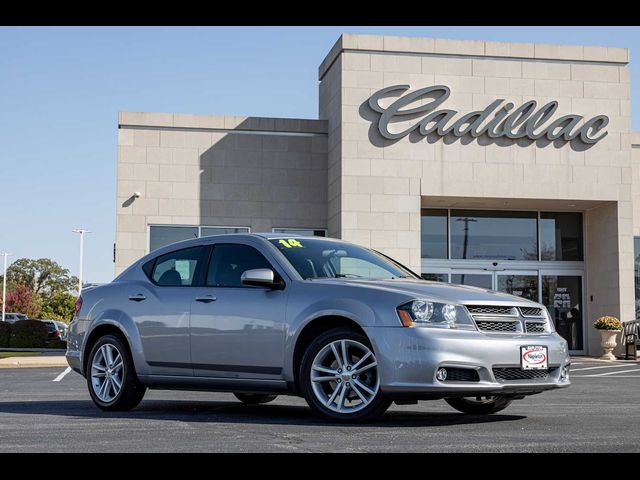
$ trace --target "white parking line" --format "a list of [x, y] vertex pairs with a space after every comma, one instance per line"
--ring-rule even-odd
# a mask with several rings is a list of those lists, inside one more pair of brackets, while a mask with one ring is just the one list
[[611, 364], [613, 365], [599, 366], [581, 368], [577, 368], [577, 369], [572, 368], [571, 371], [574, 372], [586, 370], [598, 369], [609, 368], [613, 368], [629, 366], [628, 364]]
[[598, 377], [614, 375], [623, 373], [636, 372], [640, 372], [640, 369], [630, 369], [632, 370], [627, 370], [610, 372], [597, 374], [587, 375], [581, 375], [584, 377]]
[[60, 382], [67, 374], [71, 372], [71, 368], [69, 367], [68, 367], [54, 379], [53, 382]]

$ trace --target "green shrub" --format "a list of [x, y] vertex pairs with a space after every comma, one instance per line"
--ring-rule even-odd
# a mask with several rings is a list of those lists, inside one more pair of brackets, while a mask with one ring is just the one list
[[46, 348], [57, 349], [66, 349], [67, 347], [67, 343], [66, 341], [54, 339], [55, 340], [51, 340], [46, 344]]
[[48, 334], [46, 323], [36, 320], [21, 320], [14, 323], [11, 328], [10, 343], [10, 347], [17, 348], [45, 348]]
[[3, 347], [9, 347], [10, 341], [11, 324], [10, 324], [6, 322], [1, 322], [0, 320], [0, 348]]

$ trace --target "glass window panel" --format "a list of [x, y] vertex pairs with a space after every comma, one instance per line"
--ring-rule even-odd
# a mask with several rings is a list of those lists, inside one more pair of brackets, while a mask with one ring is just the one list
[[534, 301], [538, 301], [538, 275], [497, 274], [497, 290], [503, 292], [528, 299]]
[[215, 235], [235, 233], [248, 233], [250, 228], [244, 227], [201, 227], [201, 237]]
[[582, 278], [579, 276], [568, 276], [542, 275], [542, 303], [547, 307], [555, 326], [557, 333], [567, 340], [570, 350], [583, 350], [583, 345], [582, 298]]
[[214, 247], [207, 276], [207, 286], [225, 286], [238, 287], [242, 286], [241, 279], [242, 273], [248, 270], [264, 268], [273, 269], [268, 260], [257, 250], [251, 246], [238, 244], [219, 244]]
[[497, 211], [451, 210], [450, 230], [451, 234], [451, 258], [456, 259], [489, 259], [512, 260], [537, 260], [537, 212]]
[[472, 286], [486, 289], [491, 290], [493, 287], [493, 274], [451, 274], [451, 283], [456, 284]]
[[159, 285], [164, 286], [189, 286], [193, 285], [196, 269], [202, 255], [203, 247], [196, 247], [179, 250], [160, 256], [156, 261], [152, 276], [153, 280]]
[[564, 261], [583, 261], [583, 227], [582, 214], [574, 212], [541, 212], [540, 219], [541, 260]]
[[447, 209], [421, 209], [421, 254], [422, 258], [435, 258], [444, 259], [448, 258], [447, 241], [448, 232], [447, 231]]
[[279, 233], [296, 235], [307, 236], [311, 236], [326, 237], [326, 231], [321, 229], [313, 230], [315, 229], [309, 229], [287, 228], [273, 228], [273, 233]]
[[421, 277], [426, 280], [440, 282], [448, 282], [448, 274], [444, 273], [423, 273], [422, 272]]
[[198, 227], [186, 226], [152, 226], [150, 228], [150, 251], [152, 251], [175, 242], [199, 237], [198, 236]]

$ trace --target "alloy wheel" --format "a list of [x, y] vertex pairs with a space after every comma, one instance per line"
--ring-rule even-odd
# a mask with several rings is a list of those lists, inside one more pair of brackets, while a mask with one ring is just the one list
[[100, 347], [98, 351], [94, 355], [91, 367], [91, 383], [95, 394], [99, 400], [105, 403], [110, 403], [117, 397], [121, 390], [124, 376], [124, 365], [122, 356], [117, 348], [112, 344], [106, 343]]
[[368, 347], [357, 341], [348, 339], [340, 339], [325, 345], [318, 353], [313, 360], [311, 368], [311, 384], [315, 397], [327, 408], [338, 413], [348, 414], [362, 410], [374, 400], [380, 388], [380, 382], [375, 355]]

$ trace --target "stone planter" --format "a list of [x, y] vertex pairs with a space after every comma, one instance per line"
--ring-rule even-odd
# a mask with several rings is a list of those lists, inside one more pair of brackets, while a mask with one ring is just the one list
[[618, 334], [622, 330], [599, 330], [601, 337], [601, 346], [603, 349], [603, 354], [600, 358], [604, 360], [616, 360], [616, 358], [612, 352], [617, 344], [616, 338]]

